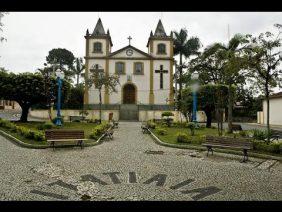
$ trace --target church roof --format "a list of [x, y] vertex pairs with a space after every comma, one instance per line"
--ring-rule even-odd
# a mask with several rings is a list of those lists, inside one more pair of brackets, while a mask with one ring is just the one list
[[97, 23], [92, 34], [93, 35], [106, 35], [102, 22], [100, 18], [99, 18]]
[[123, 51], [128, 48], [130, 48], [138, 52], [146, 57], [147, 57], [151, 58], [152, 56], [146, 53], [141, 50], [140, 50], [137, 48], [131, 45], [127, 45], [129, 46], [126, 46], [114, 52], [113, 52], [109, 55], [110, 57], [115, 55]]
[[166, 37], [167, 36], [162, 23], [160, 19], [155, 30], [154, 36], [157, 37]]

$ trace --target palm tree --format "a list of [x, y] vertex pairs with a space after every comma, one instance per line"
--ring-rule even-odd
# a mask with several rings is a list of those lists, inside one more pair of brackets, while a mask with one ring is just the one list
[[227, 44], [218, 43], [212, 44], [214, 45], [209, 46], [205, 52], [209, 52], [212, 54], [218, 54], [222, 58], [223, 64], [223, 80], [226, 85], [228, 85], [228, 131], [232, 133], [232, 125], [233, 115], [232, 113], [234, 101], [234, 92], [233, 85], [236, 85], [240, 83], [244, 83], [244, 75], [240, 72], [245, 66], [246, 62], [242, 54], [245, 49], [249, 48], [248, 43], [247, 36], [242, 35], [237, 33]]
[[85, 68], [85, 65], [83, 63], [83, 59], [81, 58], [76, 58], [74, 61], [74, 63], [72, 67], [72, 70], [73, 74], [77, 76], [77, 82], [76, 84], [78, 87], [79, 81], [80, 76], [82, 76], [82, 73]]
[[180, 58], [179, 65], [180, 65], [179, 70], [179, 100], [181, 97], [182, 86], [183, 76], [182, 66], [183, 64], [183, 56], [186, 58], [188, 58], [193, 55], [198, 55], [199, 53], [198, 51], [201, 46], [199, 38], [195, 37], [190, 37], [192, 38], [188, 39], [188, 31], [185, 29], [181, 29], [180, 32], [178, 32], [174, 31], [174, 55], [178, 55], [178, 53]]

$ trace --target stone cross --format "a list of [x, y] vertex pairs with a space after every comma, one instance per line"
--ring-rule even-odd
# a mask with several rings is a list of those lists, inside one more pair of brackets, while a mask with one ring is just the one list
[[160, 89], [163, 89], [163, 75], [164, 73], [168, 73], [168, 70], [163, 70], [163, 65], [160, 65], [160, 70], [155, 70], [155, 73], [160, 73]]
[[127, 39], [129, 40], [129, 46], [132, 38], [130, 35]]

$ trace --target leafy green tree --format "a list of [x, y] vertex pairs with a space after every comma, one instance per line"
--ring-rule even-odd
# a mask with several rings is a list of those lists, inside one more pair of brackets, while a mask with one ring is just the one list
[[183, 115], [185, 118], [187, 123], [189, 121], [189, 117], [192, 113], [193, 101], [192, 92], [190, 87], [186, 87], [188, 88], [183, 89], [181, 95], [181, 99], [178, 100], [178, 106], [179, 110]]
[[[46, 103], [46, 98], [44, 84], [44, 79], [42, 75], [38, 73], [33, 74], [31, 73], [23, 73], [17, 74], [0, 72], [0, 94], [2, 98], [18, 102], [22, 109], [22, 112], [20, 120], [22, 122], [27, 122], [28, 113], [31, 106], [42, 103]], [[55, 78], [51, 78], [49, 90], [50, 89], [52, 95], [52, 99], [55, 101], [56, 99], [57, 83]], [[69, 85], [65, 80], [63, 83], [63, 97], [67, 98], [67, 93]]]
[[198, 94], [199, 102], [199, 108], [205, 112], [207, 118], [206, 127], [209, 128], [211, 127], [212, 119], [212, 114], [215, 112], [219, 113], [219, 109], [224, 109], [224, 105], [222, 105], [222, 103], [227, 101], [228, 97], [228, 87], [224, 85], [219, 84], [215, 85], [211, 84], [207, 84], [200, 87]]
[[252, 45], [252, 49], [246, 51], [247, 53], [248, 67], [250, 70], [249, 74], [250, 80], [253, 84], [254, 88], [257, 88], [262, 91], [267, 103], [267, 124], [268, 136], [267, 140], [269, 144], [270, 138], [270, 123], [269, 125], [270, 116], [269, 97], [272, 92], [273, 88], [282, 86], [282, 71], [280, 66], [280, 61], [282, 60], [281, 53], [278, 49], [281, 45], [281, 40], [279, 37], [281, 33], [282, 25], [276, 23], [274, 26], [280, 31], [275, 35], [270, 32], [261, 33], [258, 37], [251, 37], [250, 41]]
[[72, 87], [70, 88], [69, 97], [65, 103], [64, 104], [64, 108], [73, 109], [82, 109], [83, 107], [84, 89], [84, 85], [82, 84], [77, 85], [79, 86]]
[[103, 72], [105, 71], [99, 71], [91, 70], [91, 74], [92, 73], [90, 77], [86, 82], [87, 86], [92, 87], [90, 86], [94, 86], [96, 87], [94, 88], [99, 90], [99, 112], [100, 118], [99, 120], [101, 124], [102, 114], [101, 108], [102, 102], [102, 89], [103, 87], [108, 88], [109, 93], [113, 92], [117, 92], [116, 87], [118, 84], [119, 86], [119, 76], [117, 75], [108, 75]]
[[64, 71], [67, 81], [70, 77], [74, 75], [72, 69], [75, 58], [72, 52], [66, 49], [62, 48], [56, 48], [58, 49], [53, 49], [49, 51], [48, 55], [46, 58], [47, 63], [53, 66], [54, 65], [57, 67], [55, 68], [59, 68]]
[[76, 84], [78, 87], [79, 83], [79, 79], [82, 74], [83, 70], [85, 69], [85, 65], [83, 63], [83, 58], [75, 58], [74, 63], [72, 67], [73, 74], [76, 75], [77, 79], [77, 82]]
[[179, 71], [179, 81], [178, 79], [179, 85], [179, 98], [181, 98], [182, 87], [183, 79], [182, 80], [183, 74], [183, 66], [182, 68], [183, 62], [183, 56], [186, 58], [188, 58], [193, 55], [197, 55], [199, 54], [198, 50], [200, 49], [200, 42], [199, 38], [195, 37], [190, 37], [192, 38], [188, 39], [188, 32], [186, 29], [182, 29], [178, 32], [174, 31], [174, 55], [179, 55], [180, 60], [179, 63], [180, 66]]
[[234, 100], [235, 100], [234, 93], [231, 86], [235, 86], [241, 83], [245, 83], [245, 74], [244, 68], [246, 68], [246, 64], [247, 62], [244, 57], [244, 50], [248, 48], [249, 41], [247, 39], [249, 35], [245, 36], [240, 34], [236, 34], [228, 43], [227, 45], [219, 43], [216, 43], [208, 47], [206, 51], [211, 53], [206, 56], [214, 55], [215, 54], [220, 56], [222, 60], [223, 72], [221, 72], [222, 76], [222, 80], [224, 84], [228, 85], [229, 90], [228, 99], [228, 131], [232, 133], [232, 120]]

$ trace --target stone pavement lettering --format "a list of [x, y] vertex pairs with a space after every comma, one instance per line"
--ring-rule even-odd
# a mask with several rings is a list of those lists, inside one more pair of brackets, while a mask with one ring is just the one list
[[[190, 194], [196, 193], [196, 195], [192, 196], [193, 201], [194, 200], [199, 200], [206, 197], [210, 195], [212, 195], [222, 190], [214, 186], [210, 186], [208, 187], [192, 189], [188, 189], [180, 191], [181, 193], [186, 194]], [[167, 175], [165, 174], [158, 174], [143, 182], [143, 184], [151, 184], [155, 183], [155, 186], [164, 186], [166, 181]], [[64, 200], [69, 198], [69, 197], [55, 193], [42, 191], [43, 190], [31, 190], [30, 192], [34, 194], [42, 195], [46, 197], [49, 197]], [[99, 184], [104, 186], [109, 184], [93, 175], [84, 175], [80, 177], [82, 182], [88, 181], [87, 182], [99, 183]], [[62, 180], [58, 180], [54, 182], [47, 185], [50, 186], [54, 186], [56, 185], [66, 189], [69, 189], [74, 191], [78, 191], [77, 186], [74, 185], [69, 183], [63, 182]], [[175, 185], [169, 187], [169, 189], [178, 190], [186, 186], [195, 181], [194, 179], [189, 179], [184, 181], [180, 182]], [[110, 172], [106, 173], [102, 173], [109, 176], [113, 184], [118, 184], [122, 183], [118, 177], [119, 173], [121, 172]], [[138, 183], [136, 179], [136, 173], [134, 172], [129, 172], [129, 176], [128, 181], [130, 183]]]
[[[228, 155], [221, 153], [216, 153], [212, 156], [207, 158], [204, 152], [166, 147], [157, 145], [148, 134], [143, 134], [140, 129], [141, 123], [135, 122], [120, 122], [112, 140], [106, 141], [100, 145], [85, 148], [81, 150], [76, 148], [58, 148], [55, 152], [50, 149], [27, 149], [15, 145], [4, 138], [0, 136], [0, 167], [1, 171], [0, 180], [0, 200], [80, 200], [84, 199], [97, 201], [104, 200], [200, 200], [282, 200], [282, 167], [280, 162], [250, 158], [250, 161], [244, 164], [239, 162], [240, 156]], [[153, 152], [160, 152], [163, 154], [148, 154]]]

